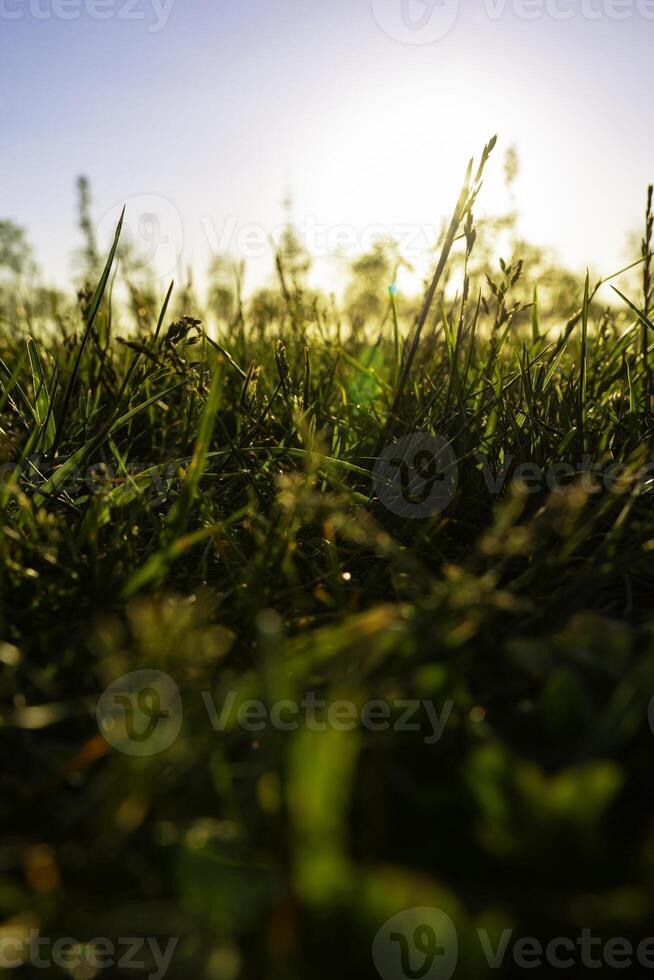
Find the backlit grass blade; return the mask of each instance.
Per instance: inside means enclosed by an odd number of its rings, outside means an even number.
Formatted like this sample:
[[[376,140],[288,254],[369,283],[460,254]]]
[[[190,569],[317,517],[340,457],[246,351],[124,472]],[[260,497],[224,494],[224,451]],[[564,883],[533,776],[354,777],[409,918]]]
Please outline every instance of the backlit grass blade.
[[[48,451],[53,445],[56,435],[56,429],[52,409],[52,402],[53,392],[49,392],[48,383],[35,339],[30,337],[27,341],[27,347],[32,373],[36,412],[38,420],[44,428],[41,444],[43,450]]]
[[[653,331],[654,331],[654,324],[644,312],[638,309],[638,307],[634,304],[619,290],[616,287],[611,287],[629,307],[643,325]]]
[[[213,377],[204,408],[203,414],[195,444],[193,455],[179,499],[172,509],[167,522],[168,528],[173,536],[179,535],[185,526],[189,511],[198,492],[200,478],[206,466],[210,444],[213,433],[220,396],[222,380],[222,370],[218,364],[214,371]]]
[[[84,333],[65,391],[57,425],[55,448],[60,444],[74,388],[80,368],[82,358],[98,312],[107,284],[116,253],[123,224],[125,208],[123,208],[116,230],[114,240],[103,272],[90,304]]]

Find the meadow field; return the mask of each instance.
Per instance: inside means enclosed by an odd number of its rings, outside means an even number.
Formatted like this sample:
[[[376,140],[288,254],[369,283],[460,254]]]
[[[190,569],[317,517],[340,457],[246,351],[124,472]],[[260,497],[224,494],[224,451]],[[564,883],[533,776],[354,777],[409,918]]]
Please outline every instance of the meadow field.
[[[349,289],[335,299],[305,285],[305,258],[290,228],[277,253],[277,284],[252,296],[242,291],[239,265],[217,262],[210,298],[200,303],[183,283],[163,293],[134,284],[119,225],[109,255],[97,255],[84,183],[79,189],[83,250],[77,296],[41,288],[7,224],[0,291],[1,725],[0,975],[295,980],[512,977],[527,968],[653,967],[654,827],[651,808],[654,743],[654,545],[652,191],[646,197],[644,232],[627,269],[603,282],[541,267],[533,245],[496,260],[493,237],[500,229],[475,222],[494,139],[471,166],[420,298],[403,295],[394,282],[399,260],[388,242],[357,263]]]

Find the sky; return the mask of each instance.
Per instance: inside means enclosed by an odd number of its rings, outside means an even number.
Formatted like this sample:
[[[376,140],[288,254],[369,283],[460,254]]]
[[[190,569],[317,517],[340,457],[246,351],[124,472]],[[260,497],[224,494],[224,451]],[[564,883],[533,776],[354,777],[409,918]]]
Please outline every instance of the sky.
[[[94,218],[102,247],[106,249],[122,204],[127,204],[127,233],[151,258],[162,284],[190,265],[199,279],[213,253],[226,252],[247,259],[247,286],[262,284],[271,269],[268,236],[284,222],[284,197],[291,192],[295,222],[320,260],[321,276],[336,275],[337,264],[323,256],[338,246],[347,256],[366,247],[383,231],[401,238],[411,258],[425,252],[430,237],[456,200],[467,162],[494,132],[500,137],[479,208],[491,212],[506,206],[502,162],[504,150],[515,144],[521,165],[514,194],[524,236],[555,248],[569,266],[607,275],[625,265],[627,235],[641,227],[646,185],[654,179],[654,127],[652,123],[654,0],[340,0],[0,0],[0,215],[26,227],[45,280],[62,286],[72,281],[72,253],[80,243],[75,214],[75,179],[81,173],[91,180]]]

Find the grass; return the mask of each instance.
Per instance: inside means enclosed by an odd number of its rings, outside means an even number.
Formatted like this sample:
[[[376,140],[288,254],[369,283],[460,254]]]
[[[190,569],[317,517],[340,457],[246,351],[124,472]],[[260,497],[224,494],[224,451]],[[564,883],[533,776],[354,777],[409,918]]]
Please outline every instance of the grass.
[[[26,331],[12,323],[0,339],[3,481],[0,519],[2,756],[0,907],[3,936],[37,928],[46,936],[178,936],[171,977],[376,977],[370,946],[384,920],[408,907],[436,906],[449,914],[459,931],[459,978],[490,976],[475,930],[553,938],[590,928],[601,937],[646,937],[654,912],[654,826],[651,808],[653,657],[654,522],[651,441],[651,194],[643,249],[644,301],[620,291],[619,305],[603,310],[588,279],[574,317],[543,319],[542,303],[514,299],[523,285],[520,262],[502,263],[499,278],[440,288],[451,253],[462,249],[466,267],[474,252],[473,208],[493,143],[469,172],[417,323],[407,321],[393,289],[382,328],[344,332],[342,313],[306,299],[282,266],[281,315],[253,324],[243,302],[221,335],[206,331],[191,309],[168,313],[173,294],[126,339],[118,337],[109,293],[120,229],[96,291],[83,300],[76,328]],[[425,731],[313,729],[248,731],[231,715],[224,731],[214,731],[206,703],[220,707],[233,691],[235,706],[256,698],[269,707],[285,698],[388,702],[396,722],[407,698],[451,707],[441,739],[426,745]],[[164,752],[136,757],[117,750],[98,731],[95,708],[105,686],[136,670],[164,670],[179,687],[184,707],[182,733]],[[393,514],[379,500],[372,469],[383,448],[413,431],[444,437],[456,455],[459,483],[447,508],[421,521]],[[564,494],[533,477],[563,464]]]

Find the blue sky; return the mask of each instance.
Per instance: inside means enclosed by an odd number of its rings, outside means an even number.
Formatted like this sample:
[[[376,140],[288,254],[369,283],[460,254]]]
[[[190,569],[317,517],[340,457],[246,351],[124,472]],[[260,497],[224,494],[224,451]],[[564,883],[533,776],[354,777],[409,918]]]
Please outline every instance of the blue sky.
[[[81,0],[0,0],[0,215],[25,225],[47,277],[63,285],[71,276],[70,254],[76,245],[74,180],[82,172],[90,177],[102,237],[115,207],[124,200],[137,220],[142,201],[163,200],[163,212],[179,223],[179,252],[201,272],[214,248],[226,246],[233,252],[243,245],[243,225],[272,230],[283,220],[281,201],[290,187],[296,219],[328,230],[347,223],[360,239],[372,224],[392,230],[412,223],[436,225],[456,197],[467,159],[495,131],[503,148],[515,142],[522,167],[515,191],[524,234],[557,247],[566,262],[604,274],[615,270],[625,256],[625,235],[639,227],[647,182],[654,180],[654,131],[651,108],[654,2],[637,0],[548,0],[550,12],[533,0],[461,0],[456,22],[442,37],[421,44],[417,28],[398,38],[402,2],[414,25],[425,19],[427,32],[444,23],[449,7],[417,0],[137,0]],[[490,210],[503,204],[499,151],[482,201]],[[250,284],[266,276],[270,259],[251,248]],[[567,21],[554,18],[552,9],[573,14]]]

